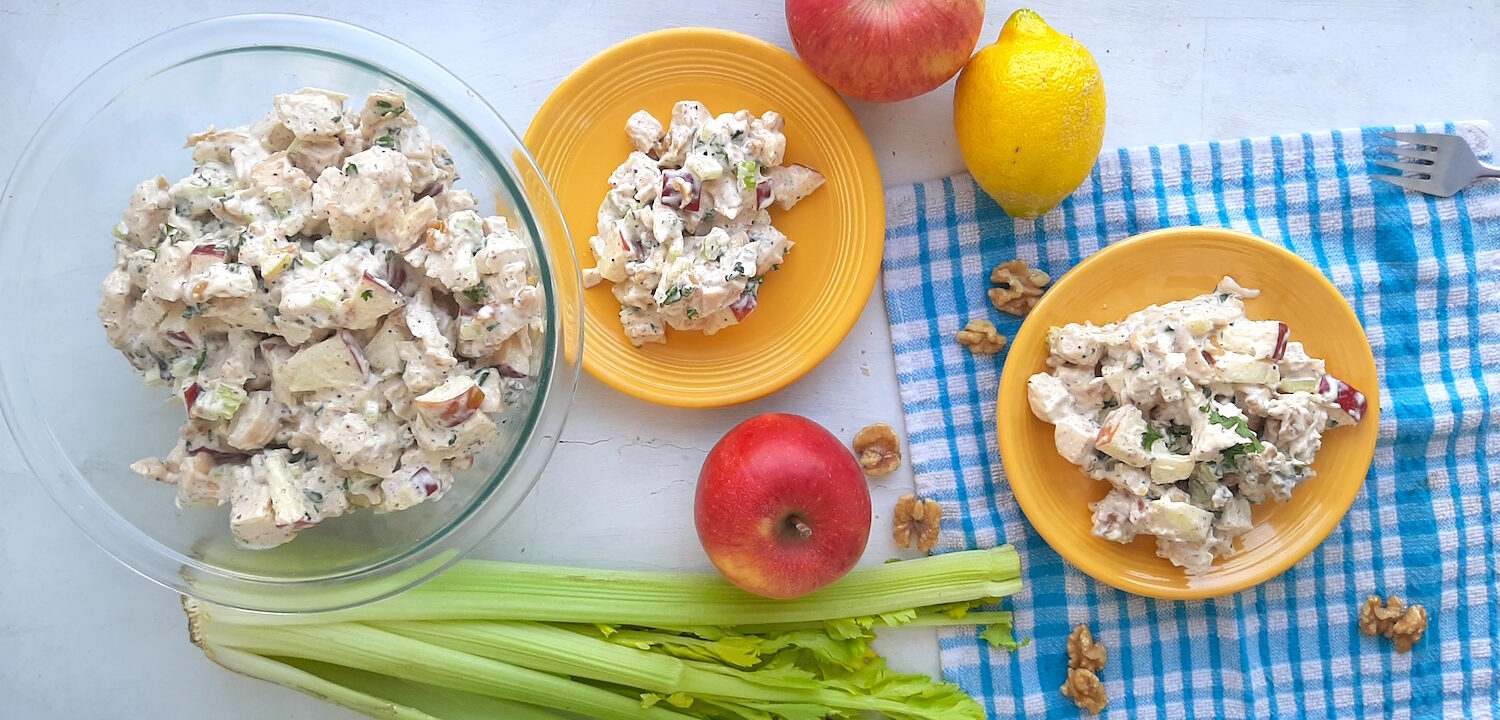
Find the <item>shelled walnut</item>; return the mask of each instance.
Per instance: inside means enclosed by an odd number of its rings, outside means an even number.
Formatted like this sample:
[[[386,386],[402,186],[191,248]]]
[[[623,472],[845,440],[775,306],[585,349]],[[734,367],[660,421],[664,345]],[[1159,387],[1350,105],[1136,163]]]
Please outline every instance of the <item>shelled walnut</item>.
[[[1078,624],[1067,639],[1068,673],[1061,690],[1063,695],[1072,699],[1079,708],[1092,713],[1099,713],[1107,704],[1107,697],[1103,686],[1097,675],[1103,669],[1107,659],[1107,651],[1104,646],[1096,643],[1087,624]]]
[[[1063,695],[1072,699],[1079,708],[1092,713],[1099,713],[1107,706],[1107,697],[1102,683],[1093,671],[1083,668],[1070,668],[1064,684],[1060,687]]]
[[[975,319],[969,321],[964,328],[956,334],[957,341],[966,347],[973,353],[979,355],[992,355],[1000,351],[1008,340],[997,332],[997,328],[990,321],[982,319]]]
[[[1362,633],[1369,636],[1380,635],[1392,639],[1398,652],[1405,653],[1421,638],[1426,629],[1428,617],[1424,607],[1419,604],[1405,606],[1400,598],[1392,595],[1383,602],[1377,595],[1370,595],[1359,611],[1358,626]]]
[[[931,499],[919,500],[915,495],[907,494],[898,498],[893,521],[893,538],[901,548],[910,548],[914,543],[921,552],[930,552],[935,546],[939,537],[942,509],[936,501]]]
[[[1107,659],[1107,649],[1103,646],[1095,643],[1092,635],[1087,625],[1079,624],[1070,635],[1067,641],[1067,649],[1070,667],[1087,669],[1096,672],[1103,668]]]
[[[876,423],[861,429],[854,437],[852,443],[854,451],[866,475],[872,477],[878,477],[886,475],[900,467],[901,463],[900,442],[895,431],[890,425],[883,423]]]
[[[1030,268],[1024,260],[1014,259],[998,265],[992,270],[990,281],[995,287],[988,291],[989,298],[996,309],[1013,315],[1022,316],[1026,315],[1036,303],[1051,279],[1049,275],[1041,270]]]
[[[1424,607],[1419,604],[1415,604],[1408,607],[1405,613],[1392,625],[1390,632],[1387,636],[1391,638],[1396,649],[1400,653],[1408,652],[1416,642],[1420,640],[1427,626],[1427,615]]]

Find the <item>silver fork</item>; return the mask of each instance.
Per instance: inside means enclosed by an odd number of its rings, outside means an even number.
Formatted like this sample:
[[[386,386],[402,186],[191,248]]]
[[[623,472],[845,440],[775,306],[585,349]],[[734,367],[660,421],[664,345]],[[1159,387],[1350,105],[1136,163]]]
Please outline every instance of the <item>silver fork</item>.
[[[1381,136],[1398,141],[1398,144],[1373,148],[1374,152],[1390,153],[1407,159],[1407,161],[1372,160],[1376,165],[1401,171],[1403,175],[1376,174],[1372,178],[1412,190],[1441,197],[1449,197],[1481,177],[1500,177],[1500,168],[1480,162],[1467,142],[1458,135],[1427,133],[1385,132]]]

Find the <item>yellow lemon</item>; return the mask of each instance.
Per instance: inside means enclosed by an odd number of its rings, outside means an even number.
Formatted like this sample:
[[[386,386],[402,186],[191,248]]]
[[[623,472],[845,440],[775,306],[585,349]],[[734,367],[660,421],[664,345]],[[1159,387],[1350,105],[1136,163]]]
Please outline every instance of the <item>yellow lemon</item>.
[[[1096,162],[1103,141],[1106,102],[1101,74],[1092,55],[1082,44],[1052,29],[1037,13],[1025,8],[1011,15],[994,44],[982,49],[968,61],[957,80],[954,99],[955,128],[962,156],[976,181],[1008,214],[1020,218],[1034,218],[1053,208],[1082,183]]]

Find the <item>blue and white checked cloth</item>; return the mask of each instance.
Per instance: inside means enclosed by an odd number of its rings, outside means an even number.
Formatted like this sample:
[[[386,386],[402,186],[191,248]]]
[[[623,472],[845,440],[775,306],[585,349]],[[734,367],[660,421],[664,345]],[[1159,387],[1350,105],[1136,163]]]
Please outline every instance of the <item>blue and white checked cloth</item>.
[[[943,673],[982,701],[992,718],[1078,717],[1079,711],[1058,692],[1065,675],[1064,639],[1074,624],[1087,621],[1111,652],[1103,675],[1110,718],[1491,717],[1500,714],[1500,591],[1496,577],[1500,479],[1494,476],[1500,442],[1491,425],[1490,394],[1500,389],[1500,184],[1486,180],[1450,199],[1434,199],[1371,180],[1367,148],[1390,142],[1370,129],[1106,152],[1085,184],[1059,207],[1037,221],[1013,222],[964,175],[889,190],[884,282],[911,454],[920,492],[939,500],[946,510],[940,552],[1011,542],[1022,553],[1026,590],[1014,599],[1017,635],[1035,640],[1015,654],[992,650],[969,628],[948,630],[941,637]],[[1104,587],[1061,561],[1028,524],[1008,489],[993,434],[998,375],[1003,360],[971,356],[952,339],[968,317],[990,317],[1008,337],[1020,323],[993,310],[986,297],[989,269],[1017,256],[1057,277],[1107,243],[1158,227],[1195,224],[1234,227],[1286,246],[1322,269],[1357,311],[1371,340],[1381,379],[1381,424],[1374,464],[1346,519],[1320,547],[1282,576],[1236,595],[1200,602],[1154,601]],[[1357,608],[1370,593],[1399,595],[1430,609],[1428,632],[1410,654],[1396,654],[1387,640],[1363,637],[1356,628]],[[1485,156],[1491,149],[1487,123],[1421,127],[1462,134]]]

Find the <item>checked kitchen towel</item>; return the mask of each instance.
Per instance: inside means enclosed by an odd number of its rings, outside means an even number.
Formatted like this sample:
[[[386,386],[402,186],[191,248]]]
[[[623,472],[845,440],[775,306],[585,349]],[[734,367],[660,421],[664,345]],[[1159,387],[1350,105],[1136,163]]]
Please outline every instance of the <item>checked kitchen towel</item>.
[[[965,174],[888,190],[884,285],[913,465],[920,492],[939,500],[946,510],[939,552],[1012,543],[1022,553],[1026,590],[1014,598],[1017,636],[1034,640],[1015,654],[990,649],[970,627],[945,631],[941,638],[943,673],[983,702],[991,718],[1079,717],[1080,712],[1058,692],[1065,676],[1065,637],[1075,623],[1088,622],[1111,653],[1104,672],[1109,718],[1491,717],[1500,714],[1500,589],[1496,578],[1500,436],[1492,426],[1490,397],[1500,391],[1500,181],[1486,180],[1449,199],[1432,198],[1373,181],[1367,148],[1388,143],[1375,127],[1358,130],[1107,151],[1085,184],[1059,207],[1037,221],[1011,221]],[[986,296],[990,267],[1017,256],[1057,277],[1105,244],[1163,226],[1197,224],[1235,227],[1286,247],[1318,266],[1353,305],[1370,337],[1381,378],[1381,424],[1374,464],[1348,515],[1320,547],[1277,579],[1236,595],[1198,602],[1156,601],[1116,591],[1065,565],[1031,528],[1008,490],[994,435],[997,383],[1004,357],[972,357],[953,337],[970,317],[988,317],[1009,337],[1020,321],[992,310]],[[1406,655],[1359,633],[1354,619],[1366,595],[1394,593],[1426,606],[1432,618],[1425,637]],[[1488,124],[1464,123],[1418,129],[1462,134],[1486,157],[1492,149]]]

